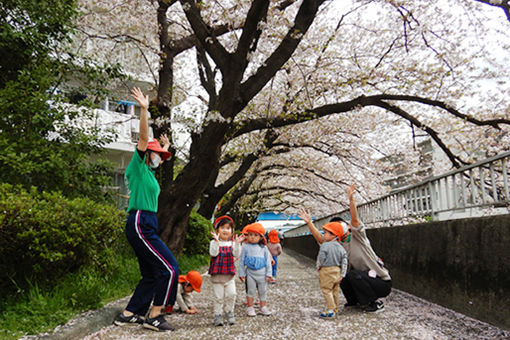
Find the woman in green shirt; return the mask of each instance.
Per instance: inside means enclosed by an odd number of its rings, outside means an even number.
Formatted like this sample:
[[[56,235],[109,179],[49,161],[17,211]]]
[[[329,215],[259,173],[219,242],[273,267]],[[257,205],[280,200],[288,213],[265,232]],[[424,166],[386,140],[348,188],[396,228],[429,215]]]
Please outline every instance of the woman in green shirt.
[[[170,157],[168,137],[163,136],[164,147],[155,139],[149,141],[149,134],[147,112],[149,100],[139,88],[132,88],[132,97],[137,101],[141,108],[140,117],[140,128],[138,144],[131,160],[126,170],[125,177],[130,193],[128,209],[129,216],[126,225],[126,235],[138,258],[142,278],[136,288],[125,310],[116,317],[114,324],[123,325],[136,323],[143,324],[143,327],[158,331],[166,331],[175,329],[164,319],[163,306],[175,304],[178,279],[178,265],[176,259],[163,241],[158,237],[158,221],[156,216],[160,187],[154,175],[155,170],[162,162]]]

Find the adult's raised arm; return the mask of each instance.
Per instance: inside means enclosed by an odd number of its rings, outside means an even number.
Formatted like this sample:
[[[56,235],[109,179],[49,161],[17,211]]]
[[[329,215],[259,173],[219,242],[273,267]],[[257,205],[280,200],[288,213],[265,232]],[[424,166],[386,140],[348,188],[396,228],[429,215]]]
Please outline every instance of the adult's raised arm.
[[[349,204],[351,219],[351,225],[356,228],[361,224],[358,216],[356,204],[353,197],[356,190],[356,187],[354,183],[347,188],[347,195],[349,200]]]
[[[137,149],[143,152],[146,151],[148,143],[149,136],[148,119],[148,113],[149,97],[144,95],[142,91],[139,88],[135,87],[131,90],[131,95],[138,103],[141,109],[140,111],[140,115],[139,119],[140,123],[139,130],[139,137],[137,145]]]
[[[315,239],[319,244],[323,244],[323,238],[321,234],[317,228],[316,228],[312,222],[310,211],[306,209],[302,208],[298,211],[298,216],[306,223],[309,228],[310,232]]]

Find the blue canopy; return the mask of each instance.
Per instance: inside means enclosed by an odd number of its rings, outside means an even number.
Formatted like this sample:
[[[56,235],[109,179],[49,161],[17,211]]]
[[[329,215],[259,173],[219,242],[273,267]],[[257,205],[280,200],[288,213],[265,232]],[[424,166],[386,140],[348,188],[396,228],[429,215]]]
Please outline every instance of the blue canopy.
[[[263,213],[258,214],[257,221],[272,220],[284,220],[282,221],[291,220],[301,220],[298,216],[285,214],[281,213],[271,212],[263,212]]]

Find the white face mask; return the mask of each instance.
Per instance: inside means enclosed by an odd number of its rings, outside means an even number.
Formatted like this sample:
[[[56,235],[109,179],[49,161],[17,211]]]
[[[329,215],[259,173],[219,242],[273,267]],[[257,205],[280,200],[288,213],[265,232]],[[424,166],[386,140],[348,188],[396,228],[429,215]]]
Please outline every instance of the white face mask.
[[[157,169],[161,162],[161,158],[158,154],[154,154],[154,155],[153,159],[151,156],[151,159],[149,163],[149,166],[153,169]]]

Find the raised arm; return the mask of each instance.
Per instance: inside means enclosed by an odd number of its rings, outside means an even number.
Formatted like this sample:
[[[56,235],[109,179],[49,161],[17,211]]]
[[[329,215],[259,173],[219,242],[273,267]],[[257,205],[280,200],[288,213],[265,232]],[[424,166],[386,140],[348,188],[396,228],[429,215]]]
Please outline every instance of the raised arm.
[[[148,118],[148,113],[149,97],[144,95],[140,89],[135,86],[131,91],[131,96],[137,101],[141,108],[139,120],[140,120],[139,135],[138,143],[137,145],[137,149],[143,152],[146,151],[149,137]]]
[[[356,228],[357,227],[361,224],[358,216],[357,209],[355,202],[353,197],[356,190],[356,186],[353,184],[347,188],[347,194],[349,201],[350,212],[351,218],[351,225]]]
[[[303,208],[301,208],[298,212],[298,216],[306,223],[309,228],[310,232],[319,244],[323,244],[323,239],[322,235],[317,228],[313,225],[311,217],[310,211]]]

